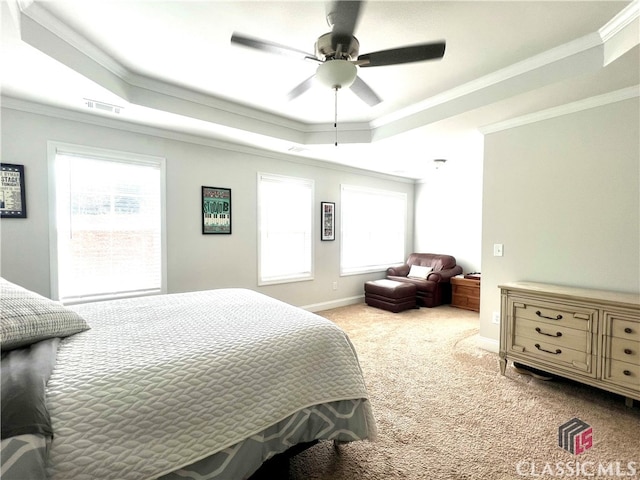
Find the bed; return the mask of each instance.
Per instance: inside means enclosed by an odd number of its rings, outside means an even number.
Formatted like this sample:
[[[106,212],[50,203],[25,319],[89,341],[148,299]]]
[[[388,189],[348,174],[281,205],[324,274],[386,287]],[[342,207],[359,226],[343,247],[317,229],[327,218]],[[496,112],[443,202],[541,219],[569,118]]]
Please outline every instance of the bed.
[[[75,479],[248,479],[266,460],[297,445],[318,440],[345,442],[376,438],[376,426],[356,353],[346,334],[333,323],[321,317],[247,289],[225,289],[98,302],[65,307],[2,279],[0,313],[2,320],[2,479]]]

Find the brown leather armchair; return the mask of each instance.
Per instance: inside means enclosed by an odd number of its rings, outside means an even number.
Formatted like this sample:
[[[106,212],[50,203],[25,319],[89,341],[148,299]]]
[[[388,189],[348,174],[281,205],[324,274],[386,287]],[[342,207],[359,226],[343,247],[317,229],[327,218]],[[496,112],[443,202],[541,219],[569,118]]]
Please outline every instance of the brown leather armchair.
[[[450,278],[462,273],[462,267],[456,264],[456,258],[449,255],[422,253],[411,253],[404,265],[387,268],[386,275],[388,279],[397,281],[414,283],[417,288],[417,302],[419,306],[432,307],[451,302],[451,289]],[[414,265],[418,267],[411,270]]]

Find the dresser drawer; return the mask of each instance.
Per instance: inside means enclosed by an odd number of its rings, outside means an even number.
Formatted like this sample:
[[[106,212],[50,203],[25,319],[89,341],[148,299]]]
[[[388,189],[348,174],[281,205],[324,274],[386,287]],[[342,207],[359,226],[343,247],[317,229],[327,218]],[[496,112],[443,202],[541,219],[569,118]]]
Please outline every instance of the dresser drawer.
[[[579,307],[572,308],[566,305],[555,304],[551,302],[533,301],[514,299],[512,303],[512,315],[517,322],[520,319],[531,320],[557,326],[592,332],[593,324],[597,317],[597,311],[592,309],[579,308]]]
[[[595,377],[591,353],[584,350],[575,350],[567,347],[555,345],[549,342],[529,338],[522,336],[515,336],[513,343],[509,348],[512,352],[516,352],[532,359],[548,363],[584,374],[589,374]]]
[[[626,387],[630,388],[640,393],[640,364],[624,362],[618,360],[606,359],[605,362],[603,380],[608,381]]]
[[[605,337],[605,357],[638,365],[640,365],[640,342],[612,337]]]
[[[532,339],[536,341],[580,351],[591,353],[591,343],[592,337],[590,333],[585,330],[569,328],[558,324],[551,325],[547,323],[519,318],[515,320],[514,331],[516,337],[524,337]]]
[[[613,316],[610,318],[611,326],[610,335],[613,337],[635,341],[640,342],[640,323],[627,320]]]

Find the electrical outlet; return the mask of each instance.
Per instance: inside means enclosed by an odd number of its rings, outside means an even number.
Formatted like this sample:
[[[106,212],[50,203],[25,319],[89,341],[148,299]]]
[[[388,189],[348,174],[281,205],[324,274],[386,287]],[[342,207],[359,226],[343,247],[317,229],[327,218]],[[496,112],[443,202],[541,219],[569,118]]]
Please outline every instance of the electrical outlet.
[[[335,280],[332,284],[332,288],[333,290],[337,290],[338,288],[338,282],[336,281]]]
[[[500,312],[495,312],[494,310],[492,318],[492,323],[496,324],[500,324]]]

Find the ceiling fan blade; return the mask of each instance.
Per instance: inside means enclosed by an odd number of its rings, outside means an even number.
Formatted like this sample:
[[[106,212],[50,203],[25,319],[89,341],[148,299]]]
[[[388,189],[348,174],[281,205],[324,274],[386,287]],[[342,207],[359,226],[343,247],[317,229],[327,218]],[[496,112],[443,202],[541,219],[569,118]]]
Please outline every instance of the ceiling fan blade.
[[[283,45],[239,34],[234,32],[231,38],[231,43],[271,53],[287,56],[304,60],[307,59],[321,62],[315,55]]]
[[[362,2],[358,0],[334,0],[329,7],[328,20],[332,26],[332,46],[335,51],[339,50],[338,45],[344,45],[346,48],[351,42],[351,38],[353,35],[358,21]]]
[[[332,24],[332,33],[336,35],[353,36],[359,16],[362,2],[358,0],[336,0],[331,3],[328,16],[329,20]]]
[[[357,64],[362,67],[382,66],[416,62],[443,58],[445,51],[446,41],[436,42],[392,49],[360,55],[357,60]]]
[[[380,103],[382,100],[371,88],[368,84],[363,81],[360,77],[356,77],[355,81],[350,87],[353,92],[362,100],[370,106],[374,106]]]
[[[315,81],[315,74],[305,80],[293,89],[287,94],[287,99],[290,101],[296,98],[310,89],[313,85]]]

